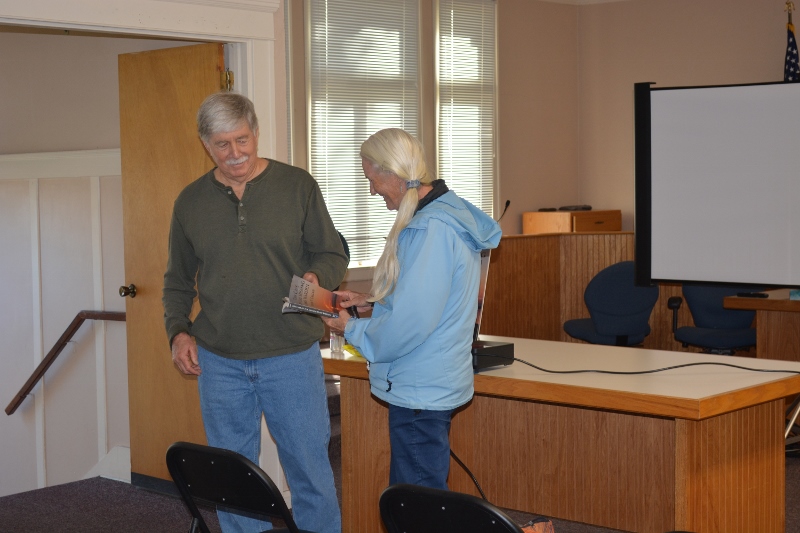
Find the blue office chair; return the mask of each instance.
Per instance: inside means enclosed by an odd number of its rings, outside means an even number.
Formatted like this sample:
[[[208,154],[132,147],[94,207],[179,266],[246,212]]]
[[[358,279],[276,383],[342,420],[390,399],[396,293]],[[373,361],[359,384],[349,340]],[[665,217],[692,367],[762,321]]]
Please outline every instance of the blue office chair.
[[[729,286],[694,284],[687,284],[682,285],[683,298],[685,298],[694,322],[694,326],[677,327],[678,315],[683,299],[678,296],[669,298],[668,306],[673,312],[673,336],[685,347],[690,346],[699,347],[706,353],[725,355],[733,355],[736,350],[746,350],[756,345],[756,329],[752,327],[756,311],[725,309],[722,302],[726,296],[732,296],[742,292],[759,292],[761,288],[749,286]]]
[[[596,274],[586,287],[584,294],[584,299],[591,318],[567,320],[563,327],[566,333],[575,338],[594,344],[629,346],[641,344],[650,332],[649,319],[659,295],[659,286],[638,287],[634,283],[634,262],[624,261],[607,267]]]

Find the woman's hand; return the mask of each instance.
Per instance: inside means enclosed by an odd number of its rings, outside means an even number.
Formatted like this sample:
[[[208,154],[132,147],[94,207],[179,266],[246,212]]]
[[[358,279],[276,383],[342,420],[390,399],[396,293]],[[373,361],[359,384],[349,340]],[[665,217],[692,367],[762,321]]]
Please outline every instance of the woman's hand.
[[[339,315],[338,318],[330,318],[323,316],[320,317],[323,321],[330,329],[331,331],[340,335],[344,335],[344,330],[348,321],[352,316],[344,309],[338,312]]]
[[[371,310],[372,308],[371,304],[367,301],[370,295],[368,294],[345,290],[343,291],[333,291],[339,298],[338,303],[340,307],[345,308],[356,306],[359,312],[365,312]]]
[[[338,318],[333,318],[321,317],[324,322],[334,333],[343,334],[347,323],[353,314],[350,308],[355,307],[359,312],[371,310],[371,306],[367,301],[369,294],[358,293],[353,291],[343,290],[345,291],[333,291],[338,297],[338,305],[341,309]]]

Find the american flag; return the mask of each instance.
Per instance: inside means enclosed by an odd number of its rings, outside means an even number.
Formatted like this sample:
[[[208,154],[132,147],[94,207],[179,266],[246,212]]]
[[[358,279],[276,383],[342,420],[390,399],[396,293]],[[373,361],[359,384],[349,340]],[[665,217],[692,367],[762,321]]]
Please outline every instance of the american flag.
[[[798,63],[798,48],[795,36],[793,23],[789,23],[787,26],[787,45],[785,61],[784,81],[789,82],[797,82],[800,78],[800,63]]]

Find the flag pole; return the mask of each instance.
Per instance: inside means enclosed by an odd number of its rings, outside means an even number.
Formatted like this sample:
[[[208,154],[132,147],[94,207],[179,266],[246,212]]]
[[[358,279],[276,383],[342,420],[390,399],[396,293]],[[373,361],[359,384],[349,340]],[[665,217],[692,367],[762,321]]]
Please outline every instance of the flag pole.
[[[787,11],[788,15],[788,24],[792,25],[793,24],[792,19],[792,14],[795,9],[794,4],[791,0],[787,0],[785,6],[785,11]]]

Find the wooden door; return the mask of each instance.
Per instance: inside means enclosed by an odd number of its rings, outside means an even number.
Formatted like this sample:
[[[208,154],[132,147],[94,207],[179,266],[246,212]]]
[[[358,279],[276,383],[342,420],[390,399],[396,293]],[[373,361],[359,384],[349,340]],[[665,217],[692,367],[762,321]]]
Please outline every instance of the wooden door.
[[[167,258],[168,234],[173,203],[181,189],[214,166],[196,133],[196,111],[206,96],[220,90],[220,76],[224,68],[223,44],[204,44],[199,45],[120,55],[119,67],[122,186],[126,285],[133,283],[137,289],[136,298],[128,298],[126,303],[131,455],[131,473],[170,480],[165,463],[165,453],[170,443],[181,440],[205,444],[196,378],[184,376],[173,366],[164,324],[161,297]]]

